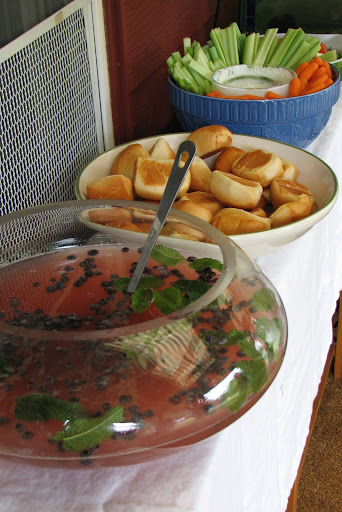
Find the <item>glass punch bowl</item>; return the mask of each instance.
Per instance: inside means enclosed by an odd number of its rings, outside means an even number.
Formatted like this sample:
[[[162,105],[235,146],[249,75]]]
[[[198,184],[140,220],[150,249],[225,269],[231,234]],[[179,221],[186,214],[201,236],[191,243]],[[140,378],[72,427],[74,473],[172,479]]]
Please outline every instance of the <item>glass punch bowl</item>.
[[[86,200],[50,204],[0,217],[1,246],[0,253],[0,456],[28,464],[61,468],[81,468],[132,464],[163,456],[202,440],[228,426],[250,409],[269,387],[281,366],[286,349],[287,327],[286,314],[276,289],[240,248],[212,226],[182,212],[172,210],[133,295],[127,292],[127,285],[138,260],[157,205],[139,202]],[[128,220],[129,231],[113,221],[118,218]],[[140,223],[147,233],[134,229]]]

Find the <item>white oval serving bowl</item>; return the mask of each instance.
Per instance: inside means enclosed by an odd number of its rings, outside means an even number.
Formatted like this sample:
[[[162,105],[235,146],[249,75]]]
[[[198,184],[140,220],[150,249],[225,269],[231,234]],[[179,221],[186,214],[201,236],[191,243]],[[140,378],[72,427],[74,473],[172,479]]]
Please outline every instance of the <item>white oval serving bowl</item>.
[[[338,193],[338,182],[336,176],[330,167],[323,161],[309,152],[287,144],[253,136],[234,134],[233,145],[245,150],[256,149],[262,149],[276,153],[279,157],[287,159],[295,165],[299,171],[298,182],[302,183],[308,187],[313,196],[316,207],[316,211],[307,217],[288,225],[257,233],[235,235],[229,236],[238,246],[244,250],[249,257],[255,259],[271,253],[283,246],[299,238],[327,215],[333,207],[337,199]],[[123,144],[101,154],[86,166],[78,175],[75,185],[75,192],[78,200],[87,199],[86,187],[89,182],[109,175],[111,168],[116,157],[123,149],[134,142],[138,142],[148,151],[159,137],[163,137],[176,152],[179,144],[187,138],[188,132],[154,136]],[[211,169],[218,155],[206,159],[207,163]]]

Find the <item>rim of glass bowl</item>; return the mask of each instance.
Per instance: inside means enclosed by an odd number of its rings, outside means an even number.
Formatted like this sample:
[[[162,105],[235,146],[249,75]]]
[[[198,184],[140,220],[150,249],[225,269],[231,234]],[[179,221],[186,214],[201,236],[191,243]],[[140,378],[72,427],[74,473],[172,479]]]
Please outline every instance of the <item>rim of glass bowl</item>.
[[[129,326],[101,330],[79,331],[51,331],[39,329],[31,329],[20,326],[12,326],[0,319],[1,331],[7,334],[30,337],[41,337],[47,340],[60,340],[61,333],[65,333],[71,340],[107,339],[155,329],[188,316],[199,311],[224,292],[234,276],[236,267],[236,250],[243,252],[235,243],[211,225],[200,219],[181,211],[172,210],[172,215],[183,220],[208,234],[221,251],[223,268],[218,279],[210,289],[197,300],[171,314],[162,316],[158,318]],[[0,229],[3,229],[5,225],[21,218],[40,214],[47,211],[70,208],[75,208],[75,216],[86,209],[113,206],[139,208],[157,211],[159,205],[145,202],[120,200],[71,200],[52,203],[17,211],[0,217]],[[143,245],[133,242],[133,246]],[[123,230],[129,235],[129,230]],[[0,266],[1,268],[13,262]],[[202,242],[193,242],[198,245]]]

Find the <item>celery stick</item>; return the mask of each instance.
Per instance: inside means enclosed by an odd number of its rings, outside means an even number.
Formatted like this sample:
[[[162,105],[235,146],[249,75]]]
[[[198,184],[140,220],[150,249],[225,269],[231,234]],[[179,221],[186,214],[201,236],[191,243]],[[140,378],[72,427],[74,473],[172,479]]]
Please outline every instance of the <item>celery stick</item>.
[[[194,55],[194,51],[192,47],[188,47],[186,51],[186,53],[190,54],[193,58]]]
[[[231,62],[229,54],[229,42],[227,36],[227,29],[219,29],[218,34],[219,40],[220,40],[224,55],[225,55],[226,61],[228,66],[232,65]]]
[[[265,34],[262,38],[256,54],[253,60],[252,65],[258,67],[263,67],[269,50],[271,46],[273,41],[275,40],[276,34],[278,30],[277,28],[270,28],[272,29],[267,29]]]
[[[319,55],[322,60],[330,62],[333,61],[337,60],[337,52],[334,48],[334,50],[330,50],[326,53],[325,54],[321,54]]]
[[[213,68],[212,66],[213,71],[216,71],[225,67],[226,67],[225,65],[219,57],[213,60],[215,61],[212,62]]]
[[[214,46],[210,48],[209,49],[209,53],[212,61],[216,60],[215,59],[219,58],[218,55],[216,48]]]
[[[291,69],[294,69],[293,65],[294,66],[298,60],[299,60],[310,50],[311,46],[310,44],[305,37],[300,46],[287,63],[287,67]]]
[[[321,44],[319,40],[317,43],[313,44],[308,52],[291,67],[291,69],[296,70],[301,63],[304,62],[308,62],[314,58],[317,54],[319,51]]]
[[[209,81],[211,81],[213,72],[208,68],[204,66],[203,66],[198,62],[196,60],[192,59],[188,67],[196,71],[202,76]]]
[[[175,52],[174,53],[173,51],[172,56],[175,62],[177,62],[181,61],[181,57],[182,59],[180,52],[178,51]]]
[[[170,71],[172,69],[175,61],[174,60],[172,56],[170,56],[166,61],[167,65]]]
[[[299,28],[297,31],[296,35],[290,47],[284,56],[280,63],[280,66],[285,67],[302,43],[305,37],[305,34],[303,30]]]
[[[307,61],[314,57],[318,52],[320,48],[320,42],[318,38],[313,38],[310,36],[306,36],[302,43],[294,54],[288,62],[287,67],[294,70],[298,68],[299,63]],[[319,46],[317,50],[318,44]],[[309,56],[312,55],[312,57]]]
[[[242,34],[241,33],[238,39],[238,48],[239,58],[239,62],[242,63],[243,55],[244,43],[245,45],[246,37],[247,37],[245,33]]]
[[[211,83],[200,75],[200,74],[193,70],[189,68],[189,71],[194,79],[198,86],[206,92],[209,92],[211,89]]]
[[[225,64],[226,66],[230,65],[227,63],[226,57],[224,54],[220,41],[217,35],[217,29],[212,29],[210,32],[210,37],[217,51],[219,57]]]
[[[191,38],[189,37],[184,37],[183,40],[183,50],[185,55],[187,53],[187,49],[190,48],[191,48]]]
[[[195,71],[201,75],[201,76],[209,81],[211,81],[212,73],[213,75],[212,69],[211,71],[209,67],[203,65],[194,59],[188,54],[186,54],[182,59],[182,63],[187,67]]]
[[[256,33],[251,33],[251,34],[247,36],[245,42],[244,46],[242,59],[242,63],[250,66],[253,60],[254,52],[254,48]]]
[[[289,28],[284,37],[280,40],[274,53],[268,64],[271,67],[276,67],[280,66],[280,62],[284,57],[291,46],[295,38],[298,29],[293,29]]]
[[[260,37],[260,33],[255,33],[254,45],[253,52],[253,59],[251,60],[254,60],[254,58],[258,49],[259,45]]]
[[[278,40],[277,37],[275,37],[270,47],[266,58],[264,64],[265,67],[269,65],[268,64],[272,57],[274,52],[276,49],[278,44]]]
[[[190,73],[189,74],[187,69],[183,67],[182,68],[182,63],[178,61],[178,62],[175,63],[174,68],[174,77],[177,81],[178,83],[182,84],[181,87],[191,92],[194,92],[198,94],[202,94],[202,90],[198,85]]]
[[[228,43],[228,54],[231,65],[237,65],[241,62],[239,62],[239,58],[237,40],[235,28],[233,24],[231,24],[225,29]]]
[[[202,49],[203,48],[197,48],[194,53],[194,59],[204,66],[205,66],[209,68],[208,61],[208,60],[205,54]]]

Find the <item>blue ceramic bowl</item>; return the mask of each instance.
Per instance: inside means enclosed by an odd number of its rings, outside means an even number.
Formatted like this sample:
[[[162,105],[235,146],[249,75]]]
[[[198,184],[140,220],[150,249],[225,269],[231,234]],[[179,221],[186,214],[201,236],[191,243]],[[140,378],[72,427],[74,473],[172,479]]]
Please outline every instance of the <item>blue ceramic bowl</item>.
[[[341,79],[338,70],[332,66],[334,82],[330,87],[316,93],[299,97],[273,100],[240,100],[222,99],[199,95],[185,91],[178,87],[169,75],[168,80],[169,101],[175,109],[176,115],[184,130],[190,132],[203,126],[215,124],[225,125],[233,134],[243,134],[267,138],[303,148],[307,147],[320,133],[326,125],[330,117],[333,105],[337,102],[340,92]]]

